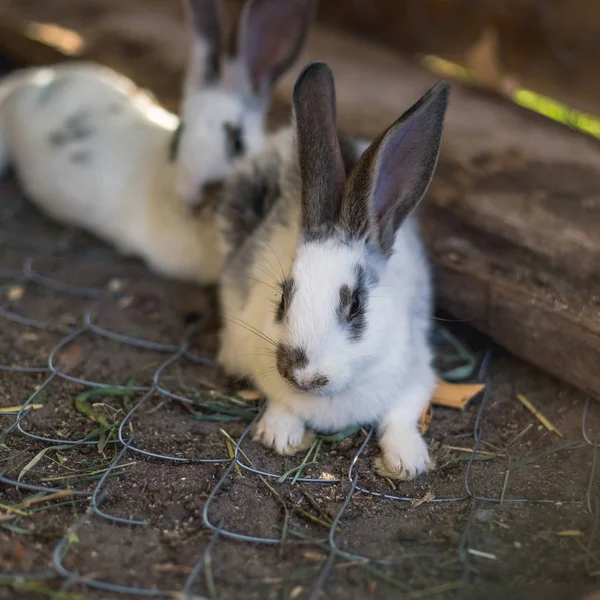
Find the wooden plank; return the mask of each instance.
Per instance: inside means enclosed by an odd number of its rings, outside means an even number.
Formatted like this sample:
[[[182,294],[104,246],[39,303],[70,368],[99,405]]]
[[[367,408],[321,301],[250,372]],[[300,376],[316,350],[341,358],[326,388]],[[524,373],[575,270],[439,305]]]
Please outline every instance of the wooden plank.
[[[489,334],[497,343],[516,355],[548,371],[557,377],[600,399],[600,371],[598,367],[600,356],[600,288],[596,285],[584,286],[551,269],[543,259],[518,246],[464,225],[449,212],[430,204],[424,208],[422,218],[423,232],[436,268],[436,279],[439,305],[456,317]]]

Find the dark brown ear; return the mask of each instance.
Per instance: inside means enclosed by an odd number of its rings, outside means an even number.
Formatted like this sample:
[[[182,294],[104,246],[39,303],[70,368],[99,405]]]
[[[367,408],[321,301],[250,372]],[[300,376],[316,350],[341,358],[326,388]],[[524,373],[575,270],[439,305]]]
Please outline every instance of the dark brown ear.
[[[223,41],[224,18],[223,9],[220,0],[184,0],[186,19],[192,34],[190,56],[187,68],[187,85],[198,88],[215,83],[221,78],[221,56]]]
[[[391,256],[396,232],[405,219],[423,198],[431,181],[439,154],[444,118],[449,98],[450,84],[440,81],[377,139],[369,147],[363,154],[351,175],[340,213],[339,226],[350,235],[357,238],[369,235],[376,248],[385,256]]]
[[[256,94],[266,94],[282,74],[290,68],[302,50],[315,12],[316,0],[249,0],[244,7],[240,22],[239,37],[239,45],[240,57],[245,67],[252,92]]]
[[[296,82],[293,95],[293,101],[296,123],[298,155],[302,186],[302,224],[304,233],[310,237],[323,235],[332,229],[338,214],[345,183],[345,174],[341,151],[337,133],[335,93],[333,74],[324,62],[315,62],[306,67]]]

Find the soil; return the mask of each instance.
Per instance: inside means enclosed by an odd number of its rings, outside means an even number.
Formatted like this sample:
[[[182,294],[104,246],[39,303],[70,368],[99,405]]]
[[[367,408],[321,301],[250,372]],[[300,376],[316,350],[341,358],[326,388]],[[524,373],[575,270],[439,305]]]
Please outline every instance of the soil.
[[[216,400],[208,390],[233,391],[215,367],[198,365],[197,357],[214,357],[218,324],[214,291],[166,281],[81,233],[64,231],[46,220],[22,198],[13,180],[0,180],[0,409],[31,401],[42,406],[27,416],[0,444],[0,472],[13,483],[0,483],[0,598],[125,598],[131,595],[111,585],[137,589],[141,597],[163,596],[250,599],[360,598],[573,599],[593,590],[600,568],[597,537],[598,503],[597,459],[593,443],[600,435],[600,406],[573,389],[495,348],[485,394],[460,411],[437,407],[427,437],[439,468],[414,482],[395,484],[376,475],[372,468],[378,445],[362,430],[339,442],[325,442],[301,474],[314,483],[259,475],[230,461],[231,444],[246,433],[248,421],[214,421],[200,403]],[[299,465],[303,457],[280,458],[244,437],[239,460],[244,466],[280,476]],[[19,2],[19,10],[41,19],[51,14],[68,26],[98,20],[84,10],[101,3],[87,2],[74,12],[70,3],[45,3]],[[94,435],[87,443],[65,447],[65,441],[83,440],[97,428],[100,414],[116,432],[125,412],[139,406],[122,430],[129,449]],[[79,381],[133,387],[125,394],[94,397],[93,420],[76,403],[77,396],[90,388]],[[38,491],[15,485],[18,476],[22,484],[75,491],[77,495],[39,502]],[[516,399],[519,394],[529,399],[561,434],[549,430]],[[156,81],[156,65],[139,50],[140,71]],[[453,326],[475,346],[484,349],[488,343],[459,324]],[[157,371],[175,352],[189,332],[189,352]],[[22,370],[48,366],[49,356],[61,375]],[[102,515],[91,512],[89,494],[97,489]],[[155,386],[192,401],[195,405],[167,398]],[[1,430],[10,426],[15,416],[0,416]],[[168,77],[152,89],[173,90]],[[135,519],[139,524],[121,524],[113,519]],[[31,259],[28,281],[20,274]],[[234,540],[235,534],[263,539]],[[123,336],[119,341],[108,337],[106,332]],[[332,555],[331,539],[341,553]]]
[[[476,399],[463,412],[436,407],[428,435],[439,469],[415,482],[396,485],[372,473],[377,444],[372,439],[356,462],[357,487],[343,515],[334,541],[343,552],[371,559],[369,563],[341,555],[325,572],[330,524],[351,491],[348,470],[366,435],[362,431],[338,443],[323,443],[315,463],[308,465],[302,476],[324,480],[318,483],[280,482],[240,469],[229,470],[227,439],[221,429],[238,441],[248,422],[212,422],[195,418],[200,410],[159,395],[131,391],[128,398],[105,396],[96,399],[110,424],[119,422],[125,409],[144,399],[123,434],[134,433],[135,450],[129,449],[101,488],[109,493],[101,508],[108,515],[146,521],[147,525],[122,525],[96,515],[87,515],[88,497],[33,504],[22,516],[3,509],[0,533],[4,574],[52,574],[52,552],[63,537],[71,542],[62,566],[94,581],[157,590],[182,590],[193,567],[209,546],[210,571],[203,567],[190,591],[209,596],[214,587],[219,598],[307,598],[320,580],[323,598],[368,598],[425,597],[502,598],[509,592],[515,598],[575,598],[594,583],[587,573],[598,571],[593,532],[598,484],[591,478],[595,450],[583,441],[581,428],[585,397],[499,351],[494,356],[485,404]],[[215,293],[159,279],[135,261],[127,260],[80,233],[66,232],[45,220],[19,194],[16,184],[8,178],[1,182],[0,271],[5,314],[1,321],[0,364],[10,367],[44,367],[51,353],[70,331],[84,327],[88,310],[96,327],[136,339],[177,347],[194,320],[207,318],[207,325],[190,337],[190,353],[209,358],[216,349]],[[47,373],[27,373],[9,369],[0,372],[0,406],[21,405],[38,389],[34,402],[44,405],[22,421],[23,433],[11,431],[0,450],[3,473],[13,481],[42,449],[52,447],[22,475],[22,483],[91,492],[119,450],[113,443],[60,448],[62,440],[83,440],[98,424],[74,408],[74,399],[87,387]],[[53,363],[68,376],[102,384],[150,386],[158,368],[173,352],[159,352],[108,339],[88,328],[54,354]],[[228,384],[218,372],[183,356],[162,371],[159,382],[163,389],[196,400],[209,388],[225,389]],[[301,458],[282,459],[244,439],[241,462],[278,475],[299,464]],[[0,598],[42,597],[65,583],[60,577],[12,581],[0,589]],[[284,544],[238,542],[221,535],[215,539],[202,518],[210,492],[208,521],[232,533],[279,540],[285,524],[287,536]],[[36,492],[5,484],[0,491],[0,504],[23,506]],[[125,597],[74,582],[63,593],[86,597]],[[524,394],[564,436],[548,431],[515,397]],[[594,401],[588,405],[587,434],[593,440],[600,432],[600,407]],[[478,417],[481,427],[480,453],[467,471]],[[19,271],[29,258],[34,276],[19,284]],[[80,296],[81,289],[103,293],[100,300]],[[78,287],[73,294],[57,289],[56,283]],[[75,534],[68,530],[81,516],[85,519]],[[2,427],[7,427],[15,417],[2,416]],[[163,454],[163,458],[148,457],[139,451]],[[31,434],[56,441],[32,440]]]

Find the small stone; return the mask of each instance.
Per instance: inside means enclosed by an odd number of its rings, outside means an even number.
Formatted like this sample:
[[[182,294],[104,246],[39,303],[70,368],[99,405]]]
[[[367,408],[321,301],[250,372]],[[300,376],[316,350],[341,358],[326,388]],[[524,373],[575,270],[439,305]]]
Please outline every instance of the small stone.
[[[16,285],[10,287],[7,292],[7,297],[10,302],[17,302],[23,298],[25,289],[23,285]]]
[[[113,278],[108,282],[107,287],[108,290],[113,293],[119,292],[123,290],[125,285],[125,281],[115,278]]]
[[[478,509],[475,515],[476,520],[480,522],[487,523],[491,522],[493,518],[493,510],[487,509]]]

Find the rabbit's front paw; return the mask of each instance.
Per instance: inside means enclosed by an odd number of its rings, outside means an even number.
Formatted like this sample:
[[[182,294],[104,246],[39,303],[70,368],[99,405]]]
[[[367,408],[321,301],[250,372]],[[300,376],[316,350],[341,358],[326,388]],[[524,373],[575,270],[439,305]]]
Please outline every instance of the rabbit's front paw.
[[[253,439],[283,455],[290,456],[309,447],[311,444],[314,436],[310,433],[306,431],[303,421],[292,414],[277,410],[267,408],[266,412],[256,425],[253,436]]]
[[[375,468],[380,475],[399,480],[411,480],[424,473],[434,468],[434,462],[430,459],[427,446],[420,434],[414,431],[397,432],[392,438],[392,432],[388,431],[382,437],[380,443],[382,451],[382,456],[376,459]]]

